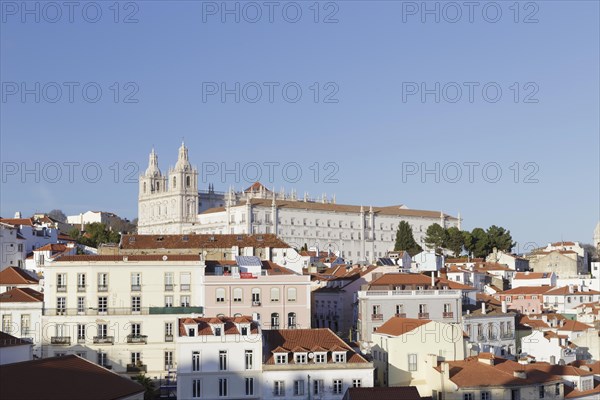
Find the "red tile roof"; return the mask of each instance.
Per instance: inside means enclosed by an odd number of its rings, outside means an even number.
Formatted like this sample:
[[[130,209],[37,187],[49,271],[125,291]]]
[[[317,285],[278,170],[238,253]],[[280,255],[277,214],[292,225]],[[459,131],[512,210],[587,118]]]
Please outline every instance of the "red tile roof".
[[[552,288],[544,294],[547,295],[575,295],[573,294],[580,295],[596,295],[600,294],[600,292],[592,290],[586,291],[579,291],[578,287],[573,287],[573,292],[571,292],[571,288],[568,286],[564,286],[557,288]]]
[[[187,234],[185,235],[123,235],[119,248],[127,250],[162,249],[215,249],[236,247],[273,248],[291,248],[288,244],[279,239],[275,234],[257,234],[253,235],[239,234]]]
[[[38,284],[40,280],[31,275],[24,270],[20,268],[16,267],[8,267],[0,272],[0,285],[13,285],[34,284]]]
[[[541,279],[550,278],[553,273],[539,272],[518,272],[514,275],[513,279]]]
[[[200,262],[200,256],[196,254],[170,254],[166,255],[154,254],[148,255],[64,255],[57,258],[53,263],[68,262],[117,262],[132,261],[130,262],[139,261],[162,261],[166,262],[181,261],[195,261]]]
[[[188,332],[185,328],[186,325],[194,325],[196,329],[195,336],[213,336],[214,334],[211,326],[216,324],[223,325],[223,335],[239,335],[240,333],[235,324],[245,323],[250,324],[250,333],[254,334],[258,334],[258,325],[254,322],[250,316],[230,317],[226,317],[209,317],[187,318],[183,318],[179,320],[179,328],[180,336],[188,336]]]
[[[43,294],[37,291],[30,288],[14,288],[10,290],[1,294],[0,295],[0,303],[9,302],[43,302],[44,296]]]
[[[0,348],[4,347],[8,347],[24,345],[30,345],[33,344],[29,341],[24,339],[18,338],[7,333],[0,331]],[[3,382],[1,378],[0,382]],[[1,396],[0,396],[1,399],[3,397]],[[0,392],[1,394],[1,389]]]
[[[345,396],[348,400],[401,400],[431,400],[431,397],[421,397],[418,390],[415,386],[399,386],[395,387],[349,387]]]
[[[33,218],[4,218],[0,217],[0,222],[6,223],[12,225],[27,225],[31,226],[35,223],[34,222]]]
[[[274,364],[273,350],[279,347],[286,349],[292,349],[299,346],[299,347],[311,349],[318,345],[329,353],[333,351],[346,351],[346,362],[351,364],[354,363],[368,363],[365,359],[357,353],[333,332],[329,329],[325,328],[318,328],[316,329],[297,329],[267,330],[263,331],[263,354],[266,359],[265,364]],[[293,358],[290,358],[290,363],[293,363]],[[327,360],[331,361],[331,357]]]
[[[2,365],[0,367],[0,381],[4,383],[0,387],[0,398],[15,400],[82,400],[113,400],[125,398],[144,392],[144,388],[132,380],[121,376],[89,361],[73,355],[69,355],[62,357],[55,357]]]
[[[547,294],[545,293],[554,288],[550,286],[524,286],[515,288],[497,293],[494,295],[517,295],[538,294]]]
[[[410,332],[423,325],[427,324],[431,322],[431,320],[421,319],[401,318],[399,317],[393,317],[388,320],[375,331],[375,333],[380,333],[389,335],[394,336],[400,336],[406,333]]]

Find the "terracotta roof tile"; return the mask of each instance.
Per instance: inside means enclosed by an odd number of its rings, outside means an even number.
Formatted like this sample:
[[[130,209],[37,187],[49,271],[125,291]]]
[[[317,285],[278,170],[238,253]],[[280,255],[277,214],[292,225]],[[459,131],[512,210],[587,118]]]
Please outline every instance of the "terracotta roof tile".
[[[273,234],[257,234],[253,235],[239,234],[188,234],[184,235],[123,235],[120,246],[123,250],[166,249],[202,249],[231,248],[232,246],[262,248],[266,247],[275,248],[289,248],[290,246],[278,238]]]
[[[38,284],[40,280],[31,275],[23,269],[16,267],[8,267],[0,272],[0,285],[28,284]]]
[[[54,400],[101,400],[126,398],[144,392],[144,388],[132,380],[123,377],[102,367],[74,355],[62,356],[2,365],[0,367],[0,379],[3,383],[0,387],[0,398],[16,400],[31,400],[35,399]]]
[[[29,341],[24,339],[18,338],[7,333],[0,331],[0,348],[3,347],[8,347],[24,345],[30,345],[33,344]],[[0,392],[1,394],[1,389]]]
[[[347,395],[348,400],[371,400],[375,399],[380,400],[431,400],[431,397],[421,397],[418,390],[415,386],[398,386],[396,387],[362,387],[358,388],[352,387],[348,388]]]
[[[0,303],[7,302],[43,302],[44,296],[43,294],[37,291],[30,288],[14,288],[10,290],[1,294],[0,295]]]
[[[421,319],[401,318],[399,317],[393,317],[388,320],[374,332],[394,336],[400,336],[406,333],[410,332],[419,327],[423,325],[427,324],[431,322],[431,320]]]

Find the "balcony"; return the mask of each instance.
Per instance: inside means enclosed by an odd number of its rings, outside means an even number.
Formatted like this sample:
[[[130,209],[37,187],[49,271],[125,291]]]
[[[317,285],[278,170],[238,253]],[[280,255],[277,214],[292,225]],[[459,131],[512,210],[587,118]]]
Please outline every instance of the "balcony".
[[[191,285],[189,284],[181,284],[180,287],[180,291],[190,291]]]
[[[194,313],[201,314],[204,312],[202,307],[190,306],[185,307],[149,307],[147,313],[150,314],[190,314]],[[143,307],[141,314],[145,314]]]
[[[139,363],[135,364],[127,364],[126,368],[126,372],[129,373],[135,373],[137,374],[142,373],[146,373],[147,371],[147,365]]]
[[[98,364],[101,366],[105,368],[110,370],[112,369],[112,365],[105,363],[103,364]]]
[[[147,335],[128,335],[127,338],[127,343],[134,344],[147,344]]]
[[[172,284],[165,284],[164,286],[164,290],[167,291],[173,291],[174,289],[174,285]]]
[[[93,339],[93,343],[96,344],[110,344],[110,345],[114,344],[114,336],[94,336]]]
[[[86,286],[84,285],[78,285],[77,290],[79,292],[85,292],[86,290]]]
[[[97,290],[99,292],[107,292],[108,290],[108,286],[106,285],[98,285]]]
[[[379,321],[383,320],[383,314],[372,314],[371,316],[371,320],[375,321]]]
[[[423,312],[425,313],[418,313],[418,319],[429,319],[429,313],[427,312]]]
[[[53,336],[55,337],[51,337],[51,344],[56,345],[70,345],[71,343],[71,338],[69,337],[57,336]]]
[[[67,286],[65,285],[58,285],[57,288],[57,292],[66,292],[67,290]]]
[[[453,312],[443,312],[443,318],[453,318],[454,315]]]
[[[261,306],[261,302],[259,301],[252,301],[252,305],[253,307],[257,307]]]
[[[86,315],[90,316],[101,315],[127,315],[170,314],[189,314],[194,313],[201,314],[204,312],[203,307],[189,306],[187,307],[143,307],[139,308],[139,311],[133,311],[131,307],[117,308],[88,308],[83,310],[75,308],[49,308],[43,309],[43,315],[48,316],[53,316],[62,315],[71,316]]]
[[[166,334],[168,335],[165,335],[164,341],[167,342],[173,342],[173,335]]]
[[[512,332],[504,332],[506,333],[502,333],[501,336],[502,339],[513,339],[514,336]]]
[[[131,291],[135,291],[137,292],[141,291],[141,285],[137,284],[132,284],[131,287]]]
[[[370,290],[359,292],[359,297],[365,297],[365,295],[369,297],[396,296],[429,296],[452,295],[457,295],[461,296],[462,292],[459,290]]]
[[[402,318],[406,318],[406,313],[396,313],[395,316],[396,317]]]

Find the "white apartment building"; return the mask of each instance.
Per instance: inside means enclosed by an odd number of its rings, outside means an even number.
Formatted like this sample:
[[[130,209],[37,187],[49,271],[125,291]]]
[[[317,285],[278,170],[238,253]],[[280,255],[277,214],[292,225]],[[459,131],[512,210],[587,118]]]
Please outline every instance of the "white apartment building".
[[[557,278],[556,274],[552,272],[532,272],[529,271],[525,272],[519,272],[514,275],[511,284],[512,288],[524,287],[543,286],[556,286]]]
[[[0,272],[0,294],[15,288],[29,288],[38,291],[42,291],[40,280],[29,271],[16,267],[8,267]]]
[[[307,195],[300,199],[293,190],[290,194],[269,190],[258,182],[239,192],[216,193],[212,189],[207,192],[198,192],[197,171],[189,162],[187,148],[182,144],[177,162],[167,175],[163,175],[158,166],[158,157],[153,149],[150,155],[148,168],[140,178],[139,196],[138,233],[145,234],[202,233],[221,234],[275,234],[294,248],[306,247],[330,251],[353,262],[372,261],[385,255],[387,251],[393,250],[398,224],[402,221],[410,222],[416,241],[422,243],[428,227],[435,222],[443,227],[460,226],[460,219],[438,211],[413,210],[403,205],[372,207],[336,204],[335,199],[328,199],[324,196],[318,200],[309,199]]]
[[[0,294],[0,305],[1,331],[16,337],[26,340],[33,345],[32,350],[36,357],[41,357],[42,312],[44,295],[30,288],[14,288]]]
[[[75,225],[78,229],[83,230],[87,224],[96,223],[100,223],[104,224],[108,226],[115,222],[121,221],[120,219],[116,214],[108,212],[100,211],[87,211],[87,212],[76,215],[67,216],[67,224]]]
[[[0,223],[11,225],[17,229],[17,233],[19,237],[24,239],[23,245],[23,250],[26,256],[35,249],[50,243],[58,243],[58,229],[56,229],[54,221],[45,216],[38,218],[21,218],[21,213],[15,213],[15,218],[0,218]]]
[[[81,255],[77,256],[64,256],[46,265],[44,290],[45,304],[43,317],[42,348],[44,357],[71,354],[75,354],[109,368],[118,373],[137,373],[146,372],[153,377],[165,377],[173,371],[176,365],[174,336],[177,332],[179,318],[202,313],[204,300],[203,285],[204,266],[197,255],[148,255],[92,256]]]
[[[341,400],[349,387],[373,387],[373,364],[357,353],[329,329],[293,329],[263,331],[262,400],[272,400],[302,398],[308,398],[318,400]]]
[[[521,345],[522,355],[526,355],[533,356],[536,361],[547,362],[551,364],[567,364],[577,360],[577,346],[570,342],[567,335],[561,335],[551,331],[533,330],[531,334],[521,339]]]
[[[459,323],[461,319],[462,308],[463,304],[476,304],[476,293],[475,288],[441,278],[434,278],[419,274],[388,273],[366,285],[357,293],[358,311],[357,332],[359,341],[366,342],[371,342],[371,333],[391,317],[396,317],[433,320],[446,323]]]
[[[483,353],[489,353],[495,356],[512,359],[517,354],[515,329],[516,325],[515,312],[508,312],[506,302],[500,305],[496,304],[492,300],[481,302],[480,307],[466,307],[466,312],[463,312],[463,317],[462,324],[464,331],[467,335],[466,339],[468,343],[468,355],[473,356]]]
[[[412,257],[411,272],[425,272],[440,271],[444,266],[444,262],[445,258],[443,255],[439,255],[433,250],[425,250]]]
[[[262,353],[262,338],[258,324],[249,317],[241,317],[183,318],[178,321],[178,334],[176,339],[177,355],[177,398],[181,400],[237,398],[252,399],[261,399]]]
[[[577,313],[577,307],[583,304],[600,301],[600,292],[593,290],[583,290],[583,288],[570,285],[568,286],[554,288],[548,291],[543,294],[544,308],[558,313],[576,315]]]
[[[26,254],[25,250],[26,240],[19,232],[18,228],[11,224],[0,222],[0,271],[1,271],[8,267],[23,267],[25,262]]]

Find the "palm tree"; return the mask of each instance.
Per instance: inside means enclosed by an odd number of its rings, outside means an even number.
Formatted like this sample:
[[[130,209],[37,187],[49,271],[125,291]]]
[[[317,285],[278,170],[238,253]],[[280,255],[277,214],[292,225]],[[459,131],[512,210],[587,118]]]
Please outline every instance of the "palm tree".
[[[154,383],[152,379],[148,377],[144,374],[140,374],[130,378],[137,382],[144,387],[145,391],[144,396],[144,400],[154,400],[156,397],[156,391]]]

